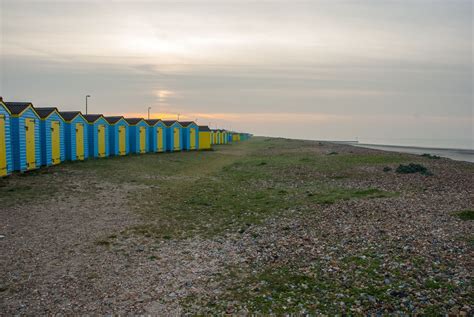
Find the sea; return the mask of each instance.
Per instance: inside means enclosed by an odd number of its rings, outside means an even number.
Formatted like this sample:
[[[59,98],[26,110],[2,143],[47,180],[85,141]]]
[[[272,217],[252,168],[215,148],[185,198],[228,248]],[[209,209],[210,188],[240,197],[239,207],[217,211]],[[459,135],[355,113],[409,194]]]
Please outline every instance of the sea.
[[[474,150],[473,139],[367,139],[361,139],[354,141],[343,142],[352,145],[362,147],[396,152],[400,152],[420,155],[425,153],[460,161],[474,162]]]

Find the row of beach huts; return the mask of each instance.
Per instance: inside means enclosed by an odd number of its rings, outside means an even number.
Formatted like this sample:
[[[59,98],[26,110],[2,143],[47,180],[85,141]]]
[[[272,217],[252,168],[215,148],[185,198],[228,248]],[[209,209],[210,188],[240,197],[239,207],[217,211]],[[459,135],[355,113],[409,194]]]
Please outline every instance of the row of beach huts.
[[[30,102],[5,102],[0,96],[0,177],[8,175],[15,171],[23,172],[45,166],[55,165],[67,160],[72,161],[134,154],[181,151],[185,150],[210,150],[212,145],[227,144],[246,140],[252,136],[247,133],[240,133],[219,129],[211,129],[207,126],[200,126],[192,121],[183,121],[135,118],[126,118],[122,116],[113,116],[109,117],[98,114],[83,114],[79,111],[71,111],[63,112],[54,107],[34,107]]]

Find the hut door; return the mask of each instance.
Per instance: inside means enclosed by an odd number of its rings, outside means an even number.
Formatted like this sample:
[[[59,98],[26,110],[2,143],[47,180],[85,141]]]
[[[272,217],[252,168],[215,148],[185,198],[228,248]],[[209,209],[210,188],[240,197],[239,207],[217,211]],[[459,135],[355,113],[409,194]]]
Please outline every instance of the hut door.
[[[190,129],[190,149],[195,149],[196,147],[196,140],[195,129],[191,128]]]
[[[52,164],[59,164],[60,162],[60,122],[58,121],[52,121],[51,124],[51,136]]]
[[[157,140],[157,150],[158,152],[162,152],[163,150],[163,128],[159,127],[157,129],[157,136],[156,134]]]
[[[175,128],[173,129],[174,137],[174,150],[179,150],[180,148],[180,133],[179,128]]]
[[[84,160],[84,128],[83,124],[79,123],[77,123],[76,126],[76,159],[79,160]]]
[[[0,176],[5,176],[7,173],[6,151],[6,134],[5,132],[6,128],[5,121],[5,117],[4,115],[0,115]]]
[[[27,170],[36,168],[36,160],[35,137],[35,120],[33,119],[26,118],[25,121],[26,153],[27,166]]]
[[[119,155],[125,155],[126,153],[126,130],[125,126],[120,126],[118,127],[119,137]]]
[[[145,148],[146,144],[146,127],[140,127],[139,131],[140,135],[140,144],[139,149],[140,153],[144,153],[146,152]]]
[[[98,156],[101,157],[105,157],[105,126],[103,125],[99,125],[98,128]]]

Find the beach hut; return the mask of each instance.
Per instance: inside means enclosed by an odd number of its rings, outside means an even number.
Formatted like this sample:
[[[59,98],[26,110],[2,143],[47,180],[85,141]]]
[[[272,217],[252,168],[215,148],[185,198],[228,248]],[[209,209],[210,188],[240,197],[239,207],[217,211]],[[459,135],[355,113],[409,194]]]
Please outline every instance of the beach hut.
[[[80,111],[67,111],[65,112],[59,112],[65,122],[64,137],[66,148],[66,159],[71,161],[82,160],[87,159],[89,151],[88,146],[88,123]]]
[[[181,124],[177,121],[171,120],[173,121],[163,121],[163,122],[166,126],[166,150],[169,151],[178,151],[182,150],[182,144],[181,140],[182,128]]]
[[[88,139],[89,157],[94,158],[101,158],[109,156],[109,124],[102,114],[89,114],[84,116],[88,123]]]
[[[224,144],[224,130],[220,129],[219,132],[218,138],[219,137],[218,143],[220,144]]]
[[[227,134],[227,143],[232,143],[232,140],[233,132],[230,132],[230,130]]]
[[[166,126],[161,119],[151,119],[146,121],[149,126],[149,152],[164,152],[166,149]]]
[[[208,126],[199,126],[199,150],[207,150],[211,149],[211,131]]]
[[[215,145],[219,144],[219,131],[217,129],[214,129],[213,131],[212,129],[213,143]]]
[[[231,141],[236,142],[240,141],[240,137],[239,133],[233,133],[233,140]]]
[[[149,126],[143,118],[125,118],[125,120],[129,125],[129,134],[130,152],[137,154],[142,154],[147,152],[149,147],[148,142],[149,137],[148,136],[148,132]]]
[[[227,144],[228,143],[227,138],[227,131],[225,130],[224,129],[222,133],[223,135],[223,144]]]
[[[127,121],[121,116],[115,116],[111,117],[104,117],[109,124],[108,128],[109,138],[109,155],[124,155],[128,154],[130,149],[129,142],[129,125]]]
[[[13,164],[11,144],[11,114],[9,110],[3,102],[2,96],[0,97],[0,177],[8,175],[13,171]]]
[[[28,102],[4,102],[5,105],[9,111],[10,115],[10,127],[11,147],[13,163],[13,170],[18,171],[25,171],[39,168],[41,164],[40,122],[40,118],[34,109],[32,104]]]
[[[183,128],[182,131],[182,146],[184,150],[195,150],[199,148],[199,127],[195,122],[191,121],[182,121],[184,122],[179,122]]]
[[[54,107],[49,107],[45,108],[41,107],[35,107],[36,112],[40,118],[40,128],[41,150],[41,165],[45,166],[58,165],[66,159],[66,154],[64,138],[65,121],[59,113],[58,109]]]

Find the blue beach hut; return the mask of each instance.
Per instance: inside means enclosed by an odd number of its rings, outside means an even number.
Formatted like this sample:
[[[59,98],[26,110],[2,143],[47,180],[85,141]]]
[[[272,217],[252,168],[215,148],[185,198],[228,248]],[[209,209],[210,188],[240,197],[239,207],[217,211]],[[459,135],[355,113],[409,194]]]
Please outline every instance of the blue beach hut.
[[[13,171],[13,164],[11,144],[11,113],[3,102],[2,96],[0,99],[0,177],[8,175]]]
[[[164,152],[166,149],[166,126],[161,119],[151,119],[146,121],[149,126],[149,152]]]
[[[182,149],[182,141],[181,143],[182,138],[181,136],[182,132],[182,128],[181,124],[177,121],[171,120],[173,121],[163,121],[163,122],[166,126],[166,150],[169,151],[181,151]]]
[[[11,127],[10,125],[11,144],[13,163],[13,170],[22,172],[39,168],[41,164],[40,122],[40,118],[34,109],[32,104],[28,102],[4,102],[11,115],[10,118]]]
[[[228,132],[227,130],[223,130],[223,144],[228,144],[228,140],[227,138]]]
[[[58,165],[66,159],[66,154],[64,138],[65,121],[64,120],[59,113],[58,109],[54,107],[42,108],[44,107],[35,107],[35,110],[40,118],[41,155],[41,165],[45,166]]]
[[[85,160],[88,156],[88,123],[80,111],[68,111],[66,112],[60,112],[60,114],[63,118],[65,122],[65,131],[64,136],[66,147],[66,159],[72,161],[81,160]]]
[[[101,114],[89,114],[84,116],[88,123],[88,139],[89,157],[94,158],[101,158],[109,156],[109,130],[108,128],[109,124]]]
[[[109,124],[109,155],[118,155],[122,156],[128,154],[130,150],[129,141],[129,124],[125,120],[123,116],[113,116],[109,117],[104,117]]]
[[[129,132],[130,152],[137,154],[142,154],[147,152],[149,147],[148,142],[149,137],[148,136],[148,132],[149,126],[143,118],[125,118],[125,119],[129,125],[129,129],[130,133]]]
[[[183,128],[182,129],[182,148],[185,150],[195,150],[199,148],[199,127],[195,122],[191,121],[186,121],[184,122],[179,122]]]

